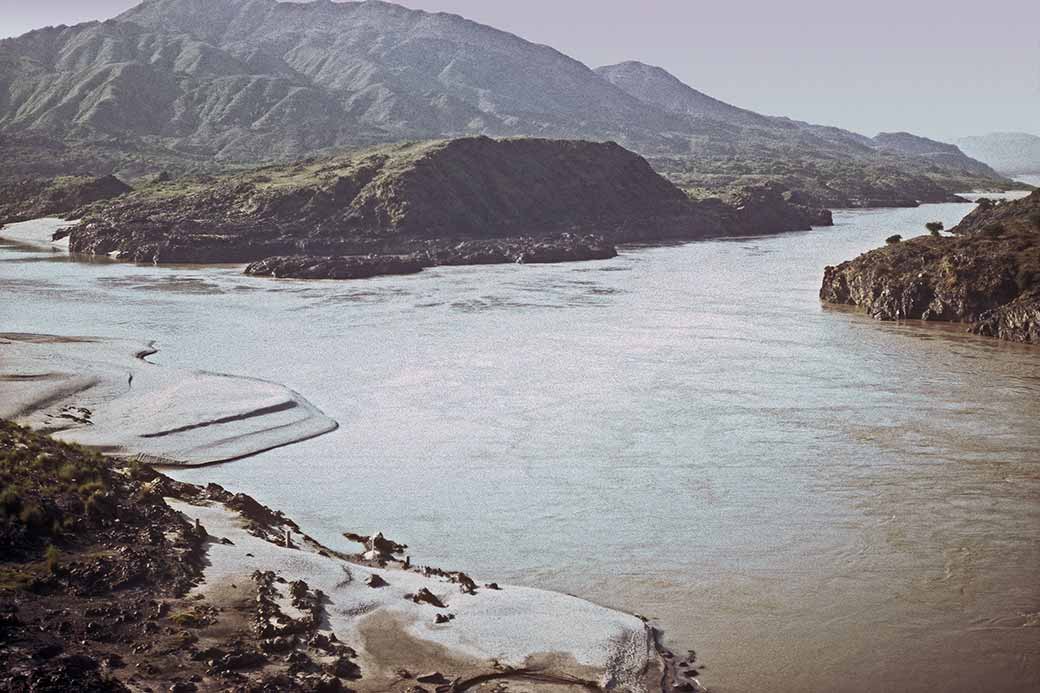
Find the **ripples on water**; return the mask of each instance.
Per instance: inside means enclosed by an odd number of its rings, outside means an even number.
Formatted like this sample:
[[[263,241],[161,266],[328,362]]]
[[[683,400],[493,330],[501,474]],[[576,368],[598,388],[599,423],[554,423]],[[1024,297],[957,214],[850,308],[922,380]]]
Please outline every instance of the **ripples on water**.
[[[287,511],[328,542],[345,529],[385,532],[416,547],[415,560],[479,572],[490,578],[561,590],[658,618],[677,647],[695,646],[708,666],[705,681],[719,691],[1035,690],[1040,683],[1040,427],[1040,350],[971,337],[958,326],[876,323],[852,311],[820,306],[817,296],[822,269],[938,219],[952,226],[971,206],[935,205],[915,209],[837,213],[835,228],[775,237],[626,250],[612,261],[564,265],[439,268],[416,275],[346,283],[281,281],[243,277],[236,268],[202,269],[25,261],[38,256],[0,247],[3,329],[158,339],[157,362],[268,378],[300,391],[343,425],[335,434],[222,467],[177,474],[187,481],[216,481]]]

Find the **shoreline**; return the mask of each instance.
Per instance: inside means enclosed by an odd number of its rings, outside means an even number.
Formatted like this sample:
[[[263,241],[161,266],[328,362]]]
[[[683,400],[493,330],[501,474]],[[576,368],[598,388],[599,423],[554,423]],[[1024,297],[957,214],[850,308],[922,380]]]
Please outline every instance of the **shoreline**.
[[[622,690],[637,693],[701,689],[692,660],[679,659],[662,646],[658,629],[644,619],[569,595],[531,588],[477,582],[461,572],[413,566],[400,545],[346,533],[343,547],[325,547],[304,533],[296,523],[241,494],[233,495],[213,483],[203,489],[155,473],[149,487],[207,536],[200,582],[185,596],[219,612],[239,609],[242,593],[229,593],[227,585],[247,585],[259,573],[271,572],[286,582],[304,581],[323,594],[324,613],[320,635],[335,636],[356,650],[362,678],[349,684],[358,693],[398,690],[463,691],[487,682],[509,681],[510,691]],[[0,418],[16,416],[19,422],[92,447],[136,469],[153,461],[135,445],[150,438],[115,434],[113,420],[129,390],[119,392],[126,362],[137,361],[133,385],[143,387],[145,401],[153,397],[174,405],[164,410],[144,408],[160,438],[179,428],[192,434],[227,425],[210,419],[186,427],[176,425],[182,412],[172,397],[183,396],[186,407],[198,406],[199,374],[156,366],[143,359],[156,352],[155,346],[94,338],[2,333],[0,343],[5,372],[0,377]],[[430,670],[446,675],[437,688],[404,688],[403,670],[413,673]],[[250,380],[205,373],[227,387],[248,387]],[[351,540],[368,539],[364,556],[350,551]],[[64,373],[42,367],[60,361]],[[195,451],[204,445],[194,440],[188,448]],[[154,383],[150,369],[164,374]],[[72,364],[81,371],[78,376],[68,372]],[[57,419],[61,412],[79,419]],[[168,382],[181,378],[180,388]]]
[[[200,466],[237,460],[334,431],[339,425],[295,392],[275,383],[241,377],[163,367],[147,362],[146,357],[157,352],[154,345],[99,338],[0,333],[0,346],[4,354],[0,391],[5,396],[0,406],[0,416],[51,434],[63,441],[85,445],[109,454],[170,466]]]

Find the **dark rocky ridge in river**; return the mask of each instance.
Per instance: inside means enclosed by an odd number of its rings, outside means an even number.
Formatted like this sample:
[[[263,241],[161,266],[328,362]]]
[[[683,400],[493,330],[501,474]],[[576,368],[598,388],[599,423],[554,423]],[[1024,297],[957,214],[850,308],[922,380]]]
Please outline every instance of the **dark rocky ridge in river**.
[[[564,233],[557,237],[547,238],[520,237],[503,239],[427,242],[423,248],[406,255],[346,255],[326,257],[303,255],[278,256],[251,263],[245,270],[246,274],[284,278],[319,279],[357,279],[385,275],[415,274],[428,266],[444,265],[515,264],[536,264],[609,259],[618,255],[614,244],[601,236],[592,234],[582,235]]]
[[[873,317],[882,320],[915,319],[966,322],[974,332],[1011,341],[1040,343],[1040,190],[1017,201],[996,203],[985,200],[952,230],[953,237],[924,236],[890,244],[835,267],[826,268],[820,295],[825,302],[860,306]]]
[[[890,168],[908,183],[901,200],[930,201],[965,189],[998,188],[1011,184],[990,171],[970,171],[913,154],[884,148],[869,138],[848,131],[755,114],[700,94],[664,71],[635,63],[593,70],[558,51],[455,15],[417,11],[382,1],[286,3],[273,0],[150,0],[110,21],[43,29],[0,42],[0,176],[119,173],[127,180],[169,169],[177,173],[280,161],[388,142],[467,135],[526,136],[613,140],[646,155],[680,157],[681,166],[658,169],[719,190],[733,183],[781,182],[816,206],[845,206],[850,198],[883,203],[894,197],[884,186]],[[846,172],[850,190],[831,194],[821,182],[836,169]],[[798,175],[783,180],[774,172],[780,162],[795,162]],[[747,175],[763,176],[762,180],[734,179]]]
[[[74,213],[82,221],[68,230],[72,252],[107,254],[138,262],[253,262],[277,256],[310,256],[310,262],[274,260],[253,267],[256,272],[284,274],[294,266],[313,277],[313,267],[323,263],[333,275],[363,270],[358,261],[329,263],[327,257],[353,255],[407,255],[424,265],[559,261],[613,257],[615,242],[649,242],[782,232],[830,224],[830,212],[789,204],[775,188],[752,188],[721,198],[694,200],[653,171],[645,159],[613,143],[530,139],[495,140],[483,137],[388,146],[358,154],[308,161],[225,176],[153,184],[116,199],[92,205]]]

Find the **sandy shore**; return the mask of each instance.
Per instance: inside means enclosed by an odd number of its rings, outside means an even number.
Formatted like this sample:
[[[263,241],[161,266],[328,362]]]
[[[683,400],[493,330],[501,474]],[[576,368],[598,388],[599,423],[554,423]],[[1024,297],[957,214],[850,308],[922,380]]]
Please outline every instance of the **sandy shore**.
[[[607,609],[568,595],[509,585],[488,587],[480,583],[471,592],[440,571],[428,572],[391,558],[382,568],[378,561],[346,560],[347,552],[361,547],[344,542],[340,552],[324,547],[289,529],[291,544],[286,548],[278,533],[261,537],[247,530],[245,518],[221,504],[196,505],[168,498],[167,503],[202,525],[215,540],[210,545],[204,582],[192,593],[218,607],[238,596],[227,585],[247,585],[254,570],[271,571],[287,581],[301,580],[325,593],[326,633],[355,648],[363,676],[350,684],[358,692],[405,690],[404,671],[416,676],[437,671],[448,681],[478,679],[490,682],[508,682],[509,692],[597,690],[644,692],[660,690],[665,668],[652,628],[638,617]],[[416,602],[411,597],[427,589],[445,606]]]
[[[337,424],[296,393],[280,385],[252,379],[156,366],[144,358],[155,351],[150,344],[88,337],[61,337],[48,335],[0,334],[0,416],[53,434],[58,439],[90,446],[111,454],[140,456],[145,461],[170,465],[200,465],[238,459],[335,430]]]
[[[203,581],[194,594],[216,609],[238,609],[243,595],[233,586],[251,584],[254,571],[272,571],[288,582],[303,580],[326,595],[324,631],[357,650],[363,677],[351,684],[356,691],[538,691],[611,690],[643,693],[665,690],[698,690],[694,679],[676,679],[675,659],[658,646],[654,628],[639,618],[563,594],[516,586],[487,584],[442,571],[417,569],[399,555],[360,555],[361,547],[345,539],[342,547],[327,548],[306,537],[292,521],[258,531],[256,523],[220,502],[167,500],[191,520],[198,520],[216,540],[209,542]],[[97,338],[0,333],[0,416],[53,434],[61,440],[94,446],[108,453],[156,462],[196,465],[238,458],[326,432],[337,425],[297,394],[276,384],[242,378],[156,366],[144,359],[155,351],[150,344]],[[414,687],[412,678],[439,671],[446,683]],[[412,599],[426,591],[441,604]]]
[[[51,240],[54,232],[61,228],[73,225],[75,221],[68,221],[58,218],[43,218],[0,226],[0,238],[36,248],[68,252],[69,246],[69,241],[67,237],[58,241]]]

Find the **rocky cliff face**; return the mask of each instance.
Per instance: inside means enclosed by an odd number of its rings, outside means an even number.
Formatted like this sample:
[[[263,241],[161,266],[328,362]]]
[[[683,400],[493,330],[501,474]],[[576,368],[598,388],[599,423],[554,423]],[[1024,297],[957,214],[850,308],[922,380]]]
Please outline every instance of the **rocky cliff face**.
[[[859,306],[879,320],[918,319],[966,322],[974,332],[1013,341],[1040,343],[1040,195],[1039,191],[1021,200],[999,203],[983,202],[953,230],[954,237],[925,236],[890,244],[835,267],[826,268],[820,296],[826,302]]]
[[[830,223],[829,212],[788,204],[776,188],[755,188],[721,199],[694,200],[652,170],[644,159],[613,143],[527,139],[495,140],[483,137],[390,146],[366,152],[212,178],[157,183],[111,201],[80,209],[81,223],[68,231],[72,251],[149,262],[253,262],[276,256],[410,255],[426,265],[492,262],[533,262],[612,257],[614,242],[698,239],[715,236],[771,233]],[[258,266],[282,269],[303,265],[281,261]]]

